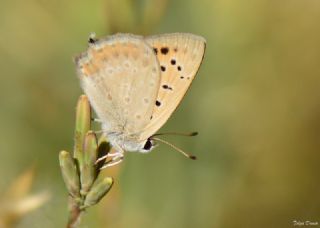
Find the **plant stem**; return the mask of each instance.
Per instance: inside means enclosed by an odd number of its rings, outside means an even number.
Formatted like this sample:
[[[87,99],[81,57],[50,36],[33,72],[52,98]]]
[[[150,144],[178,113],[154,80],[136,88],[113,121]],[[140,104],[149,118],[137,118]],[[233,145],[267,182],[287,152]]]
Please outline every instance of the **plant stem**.
[[[69,197],[69,216],[68,223],[66,227],[69,228],[77,228],[80,224],[81,217],[83,213],[83,211],[79,208],[79,204],[70,196]]]

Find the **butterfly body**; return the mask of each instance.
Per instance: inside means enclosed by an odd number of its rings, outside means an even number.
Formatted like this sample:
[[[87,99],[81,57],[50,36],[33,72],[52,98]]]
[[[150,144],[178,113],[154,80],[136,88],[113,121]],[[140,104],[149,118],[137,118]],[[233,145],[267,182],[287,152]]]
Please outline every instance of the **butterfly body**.
[[[114,147],[119,151],[134,151],[147,152],[152,150],[154,146],[151,136],[167,121],[180,102],[191,83],[201,63],[205,48],[205,41],[202,37],[190,34],[176,33],[145,37],[128,34],[116,34],[100,40],[90,39],[88,51],[79,55],[76,59],[77,70],[81,85],[99,119],[102,123],[102,130]]]
[[[143,149],[148,139],[144,140],[139,140],[139,138],[138,137],[133,135],[131,136],[127,136],[125,132],[118,132],[120,133],[112,132],[107,132],[106,135],[108,139],[114,147],[120,149],[117,147],[119,147],[125,151],[132,152],[137,152],[135,151],[144,152],[148,152],[152,150],[154,148],[153,147],[148,150]]]

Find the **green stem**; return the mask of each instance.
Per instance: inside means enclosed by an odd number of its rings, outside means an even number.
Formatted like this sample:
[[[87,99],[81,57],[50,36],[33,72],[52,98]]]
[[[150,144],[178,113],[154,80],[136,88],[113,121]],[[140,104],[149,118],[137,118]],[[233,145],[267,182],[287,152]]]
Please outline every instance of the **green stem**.
[[[83,212],[84,211],[80,209],[79,204],[79,203],[74,200],[75,199],[70,196],[69,197],[69,217],[68,222],[66,227],[69,228],[75,228],[79,227],[81,219]]]

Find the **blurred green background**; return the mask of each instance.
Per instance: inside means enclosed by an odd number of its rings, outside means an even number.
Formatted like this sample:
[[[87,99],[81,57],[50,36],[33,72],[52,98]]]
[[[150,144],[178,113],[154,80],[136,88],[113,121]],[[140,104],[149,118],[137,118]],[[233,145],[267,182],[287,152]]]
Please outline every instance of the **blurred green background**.
[[[94,1],[2,0],[0,11],[0,180],[0,193],[4,191],[9,183],[30,166],[35,165],[36,175],[32,193],[48,189],[53,196],[43,207],[28,214],[19,222],[18,227],[64,227],[67,219],[67,194],[60,173],[57,153],[62,149],[72,150],[74,125],[74,114],[77,97],[82,94],[71,57],[85,50],[89,32],[96,32],[98,37],[118,32],[129,32],[141,34],[153,34],[175,32],[190,32],[204,36],[207,40],[207,50],[203,64],[190,91],[163,130],[189,131],[196,130],[201,134],[195,138],[167,137],[168,140],[198,156],[198,161],[190,161],[163,144],[148,155],[129,153],[117,170],[108,169],[103,172],[116,178],[115,186],[101,203],[87,212],[82,221],[82,227],[151,227],[156,228],[169,227],[292,227],[294,220],[320,222],[320,183],[319,179],[320,145],[320,0],[292,0],[288,1],[182,0],[169,1],[159,0],[98,0]]]

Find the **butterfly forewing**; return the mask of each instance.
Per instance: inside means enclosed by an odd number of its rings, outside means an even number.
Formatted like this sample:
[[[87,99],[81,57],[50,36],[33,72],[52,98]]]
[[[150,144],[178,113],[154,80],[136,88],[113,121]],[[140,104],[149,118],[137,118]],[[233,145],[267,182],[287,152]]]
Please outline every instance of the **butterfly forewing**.
[[[168,34],[152,36],[145,38],[146,42],[153,48],[159,62],[161,73],[161,79],[157,96],[150,122],[141,133],[140,138],[145,139],[149,137],[157,131],[168,119],[174,111],[187,91],[199,68],[203,58],[205,49],[205,38],[191,34],[177,33]]]
[[[150,121],[153,110],[153,105],[156,99],[158,92],[160,80],[160,68],[156,57],[151,47],[146,44],[142,37],[138,36],[122,34],[111,36],[104,40],[100,40],[90,45],[87,51],[79,56],[76,61],[80,79],[82,86],[99,118],[104,124],[104,130],[109,132],[124,133],[125,136],[129,136],[141,131]]]

